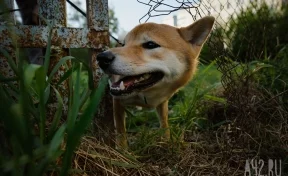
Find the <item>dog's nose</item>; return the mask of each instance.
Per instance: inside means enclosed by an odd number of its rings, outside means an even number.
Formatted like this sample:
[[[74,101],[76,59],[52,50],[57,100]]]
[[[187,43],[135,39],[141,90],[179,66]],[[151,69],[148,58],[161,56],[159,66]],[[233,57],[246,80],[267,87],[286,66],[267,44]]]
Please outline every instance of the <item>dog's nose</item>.
[[[115,56],[112,52],[108,51],[104,52],[103,52],[97,55],[97,58],[96,58],[100,67],[100,68],[104,70],[108,68],[111,63],[112,63],[115,58]]]

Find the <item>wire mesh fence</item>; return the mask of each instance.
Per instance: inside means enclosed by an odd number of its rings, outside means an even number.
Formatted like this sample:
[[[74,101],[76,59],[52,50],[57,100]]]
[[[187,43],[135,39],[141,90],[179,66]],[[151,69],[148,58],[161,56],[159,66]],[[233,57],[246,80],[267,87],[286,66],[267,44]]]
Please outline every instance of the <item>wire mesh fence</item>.
[[[213,60],[217,60],[218,69],[222,72],[222,82],[226,95],[232,106],[237,106],[241,112],[246,112],[244,106],[246,100],[248,100],[247,93],[249,92],[252,75],[247,74],[251,71],[251,65],[257,68],[262,67],[255,60],[260,61],[275,58],[277,54],[282,48],[288,44],[287,35],[283,34],[286,29],[287,12],[284,8],[288,2],[284,0],[237,0],[233,1],[227,0],[178,0],[174,1],[164,0],[136,0],[140,3],[149,7],[148,12],[138,21],[141,23],[148,21],[152,18],[159,16],[164,16],[163,23],[179,27],[183,27],[189,25],[194,21],[208,15],[215,16],[216,23],[209,39],[200,56],[200,61],[207,64]],[[239,66],[242,71],[239,71]],[[285,92],[286,86],[283,90]],[[247,114],[243,114],[245,117]]]
[[[287,106],[288,89],[287,84],[287,53],[288,36],[286,33],[288,24],[287,1],[277,0],[237,0],[233,1],[227,0],[178,0],[174,1],[164,0],[138,0],[139,3],[149,6],[149,11],[138,21],[141,23],[148,21],[152,18],[159,16],[164,16],[163,22],[172,26],[183,27],[204,16],[210,15],[215,17],[216,23],[208,41],[204,46],[200,58],[200,62],[207,64],[216,59],[218,69],[222,74],[221,80],[223,88],[223,92],[222,96],[227,100],[227,107],[223,108],[220,112],[218,107],[215,107],[218,120],[223,118],[231,122],[229,128],[234,126],[244,134],[251,134],[255,140],[264,141],[271,137],[277,141],[277,137],[271,133],[278,134],[287,139]],[[226,148],[225,153],[233,153],[231,149],[239,147],[246,148],[240,144],[247,144],[246,138],[241,135],[235,136],[236,142],[232,147],[225,144]],[[268,141],[266,144],[268,148],[272,146]],[[249,157],[249,154],[244,152],[245,157]],[[255,146],[249,150],[257,150]],[[273,154],[281,153],[280,150]],[[262,149],[266,147],[257,146]],[[278,109],[274,107],[283,107]]]

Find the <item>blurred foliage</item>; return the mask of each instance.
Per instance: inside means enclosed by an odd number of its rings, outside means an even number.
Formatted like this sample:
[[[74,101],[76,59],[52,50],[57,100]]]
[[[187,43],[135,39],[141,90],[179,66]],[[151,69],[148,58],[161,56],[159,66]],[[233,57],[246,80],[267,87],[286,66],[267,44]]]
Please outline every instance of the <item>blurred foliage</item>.
[[[231,20],[226,31],[229,49],[231,49],[233,57],[232,59],[243,62],[248,61],[259,59],[266,57],[274,58],[277,54],[288,42],[288,27],[287,23],[288,17],[288,13],[287,6],[283,6],[280,10],[277,6],[269,6],[264,3],[259,6],[257,3],[253,3],[246,9],[241,11],[239,15]]]
[[[115,34],[118,33],[118,29],[119,23],[117,17],[115,15],[114,9],[109,8],[108,15],[109,13],[109,31],[111,34]]]
[[[277,55],[273,58],[267,57],[261,60],[262,64],[260,66],[264,64],[266,65],[270,65],[270,66],[260,70],[258,73],[253,75],[254,81],[255,79],[258,83],[260,85],[265,89],[275,95],[280,95],[279,97],[286,107],[288,107],[288,45],[284,47],[276,54]]]
[[[230,20],[228,27],[225,34],[226,39],[230,53],[229,57],[235,61],[245,63],[249,66],[254,65],[253,69],[257,71],[251,75],[256,82],[266,90],[276,95],[281,94],[280,98],[283,99],[282,103],[288,104],[288,93],[286,92],[288,89],[288,56],[288,32],[288,27],[287,23],[288,19],[288,6],[283,4],[282,8],[275,6],[270,6],[264,3],[257,5],[257,3],[253,3],[245,10],[242,9],[241,13],[236,17]]]
[[[223,54],[224,49],[225,31],[222,27],[217,27],[216,29],[212,30],[212,31],[208,40],[204,45],[200,54],[199,59],[200,57],[200,62],[204,64],[208,64],[208,65]]]

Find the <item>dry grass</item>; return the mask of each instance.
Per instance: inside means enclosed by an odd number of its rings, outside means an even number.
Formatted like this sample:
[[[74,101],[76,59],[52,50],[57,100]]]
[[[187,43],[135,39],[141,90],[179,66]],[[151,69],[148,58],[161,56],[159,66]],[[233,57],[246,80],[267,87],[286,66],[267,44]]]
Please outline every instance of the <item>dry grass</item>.
[[[243,176],[245,168],[245,160],[254,158],[263,159],[266,167],[269,158],[282,160],[283,173],[287,172],[288,136],[288,108],[283,106],[279,95],[273,95],[267,91],[259,88],[255,85],[250,85],[248,91],[239,85],[235,86],[235,90],[228,92],[224,92],[224,96],[228,98],[228,103],[226,107],[217,103],[205,102],[208,108],[208,113],[209,121],[214,124],[224,120],[228,122],[219,126],[205,130],[185,131],[184,140],[161,142],[155,138],[144,148],[140,148],[141,139],[141,135],[153,135],[153,131],[146,131],[131,138],[136,141],[131,144],[129,152],[111,148],[93,138],[87,136],[83,138],[80,146],[76,153],[73,166],[75,175],[145,175],[178,175],[213,176],[229,176],[236,175]],[[232,96],[228,95],[231,93],[235,94]],[[265,167],[262,172],[265,173]]]

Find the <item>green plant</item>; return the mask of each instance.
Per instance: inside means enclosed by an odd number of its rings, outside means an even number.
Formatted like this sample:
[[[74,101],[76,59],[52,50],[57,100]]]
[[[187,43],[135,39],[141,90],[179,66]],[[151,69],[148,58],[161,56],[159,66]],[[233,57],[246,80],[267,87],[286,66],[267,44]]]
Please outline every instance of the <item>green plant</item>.
[[[201,52],[199,57],[201,63],[209,65],[210,63],[214,61],[223,54],[224,49],[225,31],[223,28],[218,26],[213,30],[212,31],[208,40],[204,45]]]
[[[227,40],[229,40],[228,45],[229,49],[231,49],[233,57],[232,59],[243,62],[246,61],[252,61],[260,58],[269,57],[274,58],[283,46],[287,45],[288,41],[287,26],[286,22],[288,17],[287,8],[285,5],[281,10],[277,7],[273,6],[269,6],[264,3],[259,6],[257,3],[253,3],[246,9],[241,11],[239,15],[231,20],[230,20],[227,31]]]
[[[196,128],[204,129],[209,128],[208,124],[205,124],[207,119],[207,108],[203,102],[203,101],[207,100],[226,104],[225,99],[219,97],[212,93],[221,87],[220,79],[221,75],[217,70],[215,66],[215,61],[206,66],[203,65],[199,67],[199,70],[192,80],[189,85],[184,88],[185,93],[184,97],[185,97],[184,101],[177,103],[172,109],[174,113],[171,114],[172,118],[171,117],[170,121],[175,124],[180,124],[184,129],[189,130]]]
[[[44,66],[27,64],[23,58],[17,56],[17,65],[5,49],[0,48],[0,52],[5,56],[6,60],[15,73],[15,77],[12,79],[0,74],[0,129],[1,133],[0,162],[0,175],[31,175],[39,176],[49,172],[57,172],[61,175],[67,175],[70,168],[74,151],[78,145],[81,137],[85,132],[86,128],[90,123],[103,95],[107,81],[106,77],[102,78],[97,89],[90,95],[90,100],[87,104],[81,115],[79,115],[82,106],[87,100],[87,89],[80,90],[80,74],[85,63],[80,63],[73,57],[69,56],[63,57],[48,75],[48,68],[50,59],[51,37],[51,29],[49,35],[50,35],[46,51]],[[70,90],[68,112],[66,121],[62,118],[63,98],[58,91],[58,85],[52,85],[51,81],[55,73],[62,64],[66,65],[67,60],[75,60],[72,65],[72,68],[68,68],[61,79],[58,84],[69,79],[69,86]],[[58,99],[57,110],[52,121],[47,118],[47,106],[49,103],[48,99],[53,91]],[[57,164],[59,160],[63,160],[61,166]],[[16,49],[16,56],[19,55],[18,49]],[[73,71],[75,74],[74,78],[72,75]],[[65,121],[60,124],[60,120]]]
[[[273,58],[267,57],[263,59],[262,59],[261,63],[258,63],[258,68],[261,67],[269,65],[269,67],[265,67],[265,68],[260,70],[255,74],[253,75],[254,80],[263,88],[276,95],[280,95],[280,97],[283,103],[287,105],[288,103],[288,85],[287,87],[288,81],[288,50],[288,45],[284,47],[276,54],[277,55]],[[256,68],[253,69],[257,69],[257,66]]]
[[[171,135],[173,146],[178,146],[176,144],[183,140],[182,136],[185,132],[196,128],[205,130],[210,128],[213,124],[208,124],[207,117],[207,111],[210,109],[202,102],[208,101],[226,104],[226,100],[213,93],[221,87],[220,84],[221,73],[217,69],[214,61],[208,65],[200,64],[199,69],[190,83],[176,93],[169,101],[169,120]],[[127,110],[127,126],[128,132],[134,136],[133,139],[132,150],[138,154],[143,154],[151,147],[158,146],[159,139],[163,133],[163,130],[159,129],[159,122],[155,110],[148,110],[144,109],[140,111],[135,108]]]

